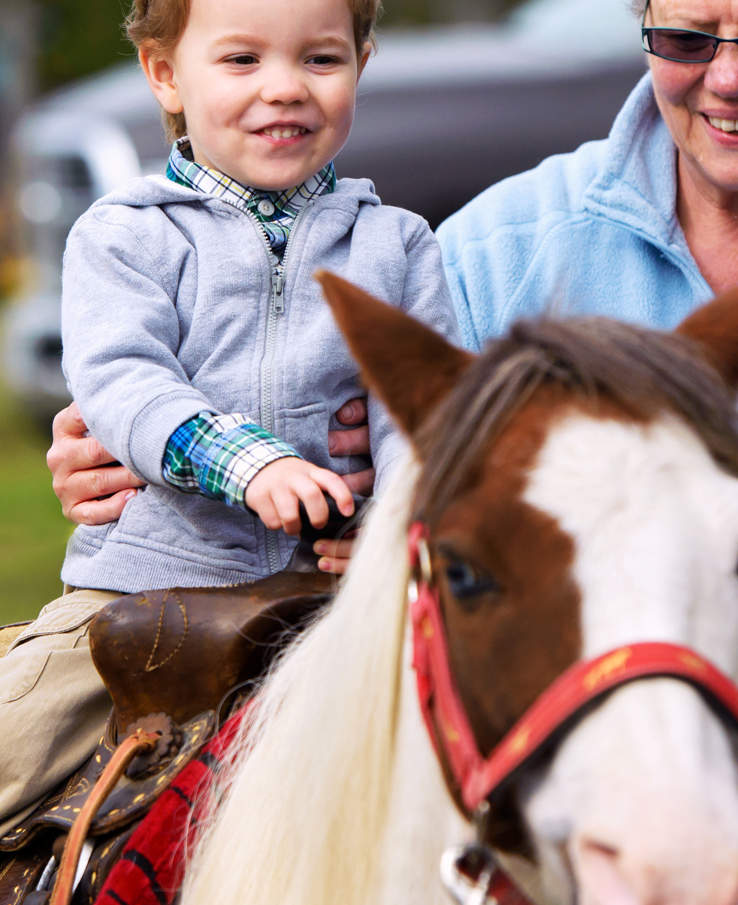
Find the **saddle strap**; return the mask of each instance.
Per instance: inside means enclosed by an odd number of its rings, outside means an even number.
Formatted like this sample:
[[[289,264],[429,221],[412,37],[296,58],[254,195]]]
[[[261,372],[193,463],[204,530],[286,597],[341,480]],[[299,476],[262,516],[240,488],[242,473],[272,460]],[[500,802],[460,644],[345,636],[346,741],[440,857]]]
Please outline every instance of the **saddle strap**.
[[[49,905],[69,905],[74,889],[74,881],[81,852],[92,821],[99,808],[111,792],[133,759],[140,754],[149,752],[154,749],[159,739],[159,733],[144,732],[140,727],[120,744],[95,785],[71,828],[65,844],[54,888]]]
[[[251,699],[230,717],[220,730],[188,764],[156,801],[144,820],[134,830],[120,857],[107,875],[103,886],[95,900],[95,905],[119,905],[123,902],[138,905],[173,905],[184,876],[186,852],[190,850],[203,820],[207,820],[218,794],[215,790],[219,769],[230,761],[233,741],[248,725],[249,713],[255,702]]]

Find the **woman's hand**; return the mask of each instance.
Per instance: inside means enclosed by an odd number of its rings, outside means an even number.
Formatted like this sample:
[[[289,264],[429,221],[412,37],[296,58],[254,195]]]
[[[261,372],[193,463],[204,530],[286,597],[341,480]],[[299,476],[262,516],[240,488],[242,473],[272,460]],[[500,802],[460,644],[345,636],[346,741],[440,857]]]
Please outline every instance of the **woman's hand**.
[[[365,398],[357,398],[348,401],[336,414],[337,421],[351,429],[329,431],[329,454],[334,457],[357,455],[369,456],[370,452],[367,404]],[[313,551],[319,556],[318,568],[323,571],[339,575],[345,574],[353,552],[356,532],[352,531],[339,540],[327,539],[318,540],[313,546]],[[344,480],[352,492],[358,495],[368,497],[372,494],[375,475],[373,467],[358,472],[344,475]]]
[[[61,503],[63,515],[74,522],[87,525],[98,525],[118,519],[126,503],[144,483],[123,466],[115,463],[115,459],[92,437],[87,435],[87,428],[76,404],[73,402],[55,416],[52,429],[52,444],[47,454],[47,464],[52,473],[52,486]]]
[[[370,452],[367,403],[365,398],[358,398],[347,401],[336,414],[338,422],[352,429],[329,431],[329,454],[334,457],[357,455],[369,456]],[[344,479],[353,493],[367,497],[372,495],[375,473],[373,467],[358,472],[345,475]]]
[[[321,571],[342,575],[346,573],[353,551],[355,542],[356,532],[352,532],[338,540],[319,540],[313,546],[313,552],[319,556],[318,567]]]

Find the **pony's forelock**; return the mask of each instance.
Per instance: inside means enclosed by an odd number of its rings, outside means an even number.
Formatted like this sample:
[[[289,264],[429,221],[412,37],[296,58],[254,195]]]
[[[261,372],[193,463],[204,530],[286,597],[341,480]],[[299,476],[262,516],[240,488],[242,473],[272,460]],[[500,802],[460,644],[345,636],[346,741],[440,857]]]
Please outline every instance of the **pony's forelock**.
[[[419,483],[423,490],[416,503],[416,514],[432,524],[458,494],[462,481],[467,480],[489,447],[541,385],[554,382],[567,388],[571,399],[596,410],[598,398],[613,402],[635,420],[650,419],[665,411],[678,415],[699,435],[715,460],[730,472],[738,475],[738,435],[733,397],[715,371],[687,338],[599,317],[578,317],[565,319],[541,319],[517,322],[506,336],[492,342],[424,425],[418,440],[426,460]],[[436,442],[437,436],[445,436],[445,443]]]

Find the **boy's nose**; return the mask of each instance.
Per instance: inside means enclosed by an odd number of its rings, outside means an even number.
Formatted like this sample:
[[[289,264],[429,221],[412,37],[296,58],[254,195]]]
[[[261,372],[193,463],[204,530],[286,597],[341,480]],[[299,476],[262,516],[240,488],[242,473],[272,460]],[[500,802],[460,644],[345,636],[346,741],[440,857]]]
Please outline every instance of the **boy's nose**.
[[[272,104],[278,103],[285,104],[292,104],[306,101],[309,95],[307,84],[301,73],[293,67],[282,65],[270,67],[262,73],[264,77],[261,92],[261,97],[264,102]]]

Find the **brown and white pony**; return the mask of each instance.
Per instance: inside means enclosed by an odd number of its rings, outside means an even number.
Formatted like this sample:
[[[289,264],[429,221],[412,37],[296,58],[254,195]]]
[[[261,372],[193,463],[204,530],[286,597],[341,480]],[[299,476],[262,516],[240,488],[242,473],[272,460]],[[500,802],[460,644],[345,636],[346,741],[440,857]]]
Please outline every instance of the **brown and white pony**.
[[[367,521],[355,560],[331,610],[293,646],[264,687],[256,723],[249,728],[228,792],[190,867],[182,905],[435,905],[449,901],[437,874],[444,848],[473,838],[475,832],[443,750],[437,758],[420,714],[408,632],[408,526],[421,518],[427,532],[432,576],[440,603],[453,682],[480,752],[486,757],[544,689],[575,662],[643,641],[690,647],[735,681],[738,674],[738,455],[734,395],[738,374],[738,292],[700,309],[672,335],[598,319],[522,322],[477,358],[458,350],[407,317],[332,276],[322,275],[323,286],[369,386],[385,401],[415,450]],[[549,905],[738,905],[738,773],[735,725],[689,682],[654,676],[626,684],[592,705],[494,793],[484,836],[533,902]]]

